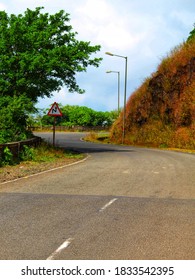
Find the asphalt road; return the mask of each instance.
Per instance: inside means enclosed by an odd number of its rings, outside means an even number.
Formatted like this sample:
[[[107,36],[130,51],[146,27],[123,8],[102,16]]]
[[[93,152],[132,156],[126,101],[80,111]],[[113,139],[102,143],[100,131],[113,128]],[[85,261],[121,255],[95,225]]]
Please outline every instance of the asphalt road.
[[[195,259],[195,156],[192,154],[124,146],[96,144],[79,141],[83,134],[75,133],[56,133],[56,145],[88,153],[88,158],[81,163],[12,182],[0,185],[0,259],[59,259],[160,259]],[[39,135],[51,142],[52,135],[44,133]]]

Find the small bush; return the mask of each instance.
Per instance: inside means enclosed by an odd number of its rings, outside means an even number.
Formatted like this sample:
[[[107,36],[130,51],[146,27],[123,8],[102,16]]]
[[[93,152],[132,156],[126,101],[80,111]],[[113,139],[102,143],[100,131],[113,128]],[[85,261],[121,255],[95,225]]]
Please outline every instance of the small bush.
[[[5,147],[5,150],[4,148],[1,160],[1,165],[12,165],[14,163],[13,159],[13,155],[9,148],[7,147]]]
[[[24,161],[29,161],[34,159],[35,155],[35,149],[32,147],[30,147],[26,145],[25,146],[24,144],[23,149],[20,154],[20,159]]]

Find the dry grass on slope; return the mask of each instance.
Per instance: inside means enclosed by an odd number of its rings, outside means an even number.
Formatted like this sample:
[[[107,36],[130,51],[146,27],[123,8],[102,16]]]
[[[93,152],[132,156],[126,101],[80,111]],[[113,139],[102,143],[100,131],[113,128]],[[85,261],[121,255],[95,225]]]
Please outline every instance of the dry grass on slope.
[[[127,144],[141,144],[159,147],[170,147],[191,149],[195,149],[195,40],[189,42],[181,45],[173,50],[167,57],[163,59],[156,72],[146,79],[142,85],[132,94],[127,103],[126,110],[126,125],[125,129],[126,133],[125,142]],[[112,127],[111,136],[111,140],[115,142],[121,142],[122,132],[122,112],[119,118]]]

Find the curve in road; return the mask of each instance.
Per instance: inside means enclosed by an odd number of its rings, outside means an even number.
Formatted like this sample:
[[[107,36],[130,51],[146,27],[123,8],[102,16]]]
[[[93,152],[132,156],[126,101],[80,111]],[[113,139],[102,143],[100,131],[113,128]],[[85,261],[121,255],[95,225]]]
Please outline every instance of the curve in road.
[[[2,186],[0,196],[0,231],[1,259],[195,259],[195,239],[194,235],[195,223],[194,219],[195,201],[195,177],[194,173],[195,159],[193,154],[171,152],[152,149],[139,148],[124,146],[95,144],[79,141],[83,134],[76,133],[56,133],[56,139],[59,146],[89,153],[90,157],[83,163],[7,184]],[[50,141],[53,135],[45,133],[38,135]]]

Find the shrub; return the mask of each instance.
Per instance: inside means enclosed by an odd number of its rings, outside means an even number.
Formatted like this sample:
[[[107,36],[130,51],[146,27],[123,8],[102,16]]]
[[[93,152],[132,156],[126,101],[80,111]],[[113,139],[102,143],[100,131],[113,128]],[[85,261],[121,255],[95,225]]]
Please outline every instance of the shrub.
[[[1,165],[12,165],[14,163],[13,159],[13,155],[9,148],[7,147],[5,147],[3,151],[2,157],[1,160]]]
[[[34,159],[35,155],[35,151],[33,147],[30,147],[26,145],[25,146],[24,144],[23,149],[20,154],[20,159],[24,161],[29,161]]]

